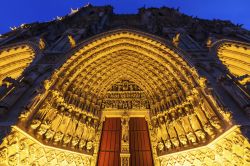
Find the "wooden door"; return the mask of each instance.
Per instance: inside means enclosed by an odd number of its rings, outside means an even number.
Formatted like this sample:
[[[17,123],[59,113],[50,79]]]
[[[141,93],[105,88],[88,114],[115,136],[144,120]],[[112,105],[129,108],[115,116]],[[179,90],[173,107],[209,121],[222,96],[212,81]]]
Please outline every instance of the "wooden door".
[[[104,123],[103,126],[102,134],[100,143],[100,147],[98,159],[98,166],[120,166],[120,157],[121,137],[121,119],[119,118],[106,118]]]
[[[146,118],[130,118],[129,124],[130,142],[130,155],[131,153],[130,160],[130,166],[152,166],[153,164],[153,160],[151,150],[149,135],[147,123],[145,119]]]

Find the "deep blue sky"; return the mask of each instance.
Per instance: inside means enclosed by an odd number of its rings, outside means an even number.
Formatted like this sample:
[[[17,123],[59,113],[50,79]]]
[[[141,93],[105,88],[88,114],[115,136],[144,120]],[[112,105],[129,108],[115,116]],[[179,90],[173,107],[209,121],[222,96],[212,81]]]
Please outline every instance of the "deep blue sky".
[[[89,2],[94,5],[105,5],[109,4],[113,6],[115,13],[136,13],[138,8],[145,6],[146,7],[159,7],[164,6],[171,7],[180,8],[180,11],[186,14],[201,17],[199,18],[213,19],[213,18],[230,20],[234,23],[244,24],[244,28],[250,29],[250,0],[1,0],[0,5],[0,34],[9,31],[9,26],[18,26],[23,23],[29,23],[37,21],[41,22],[51,20],[57,16],[62,16],[67,14],[70,12],[70,8],[75,8],[83,6]]]

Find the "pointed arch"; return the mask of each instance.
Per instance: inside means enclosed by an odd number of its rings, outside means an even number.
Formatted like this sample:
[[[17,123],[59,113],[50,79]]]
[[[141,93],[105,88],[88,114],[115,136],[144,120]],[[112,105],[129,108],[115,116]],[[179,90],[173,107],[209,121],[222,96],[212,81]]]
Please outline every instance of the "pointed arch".
[[[97,151],[93,145],[98,143],[94,136],[100,132],[99,128],[103,107],[102,103],[105,99],[107,93],[111,86],[122,80],[127,80],[134,83],[143,91],[150,106],[146,109],[150,114],[150,122],[155,129],[155,138],[152,144],[160,154],[170,153],[174,149],[178,148],[185,149],[191,146],[207,143],[224,131],[227,127],[227,120],[221,109],[216,105],[216,101],[211,94],[205,94],[206,84],[206,80],[200,77],[189,61],[184,58],[183,54],[169,43],[158,37],[132,30],[124,29],[120,29],[95,36],[79,44],[75,49],[68,53],[68,58],[58,70],[54,72],[49,80],[46,80],[46,90],[39,101],[35,103],[30,112],[22,121],[24,128],[31,135],[38,139],[42,138],[43,143],[85,153],[92,154]],[[171,144],[172,149],[162,148],[162,145],[167,147]]]
[[[156,92],[164,96],[166,89],[169,87],[166,83],[178,85],[185,95],[187,92],[183,89],[190,89],[198,85],[194,77],[198,78],[198,74],[192,69],[192,65],[181,57],[180,56],[180,52],[175,49],[172,45],[168,43],[168,47],[162,40],[140,32],[136,32],[129,30],[117,30],[117,31],[106,33],[93,38],[92,41],[84,42],[78,45],[71,55],[71,56],[61,68],[58,73],[59,75],[64,76],[57,83],[56,87],[59,89],[63,87],[63,91],[67,91],[67,88],[76,89],[74,88],[70,87],[79,82],[85,82],[87,85],[83,83],[82,86],[88,85],[93,81],[99,80],[99,84],[95,84],[94,89],[99,92],[102,92],[104,88],[100,85],[107,85],[103,80],[107,82],[111,80],[113,73],[107,70],[110,66],[114,66],[111,71],[115,71],[115,68],[120,68],[120,64],[125,61],[128,63],[122,63],[128,72],[134,70],[137,75],[138,75],[137,80],[147,78],[149,81],[143,81],[142,86],[148,89],[143,89],[149,92],[151,98],[155,98],[151,95]],[[93,75],[93,71],[97,71],[100,73]],[[187,87],[182,87],[184,82]],[[106,71],[102,73],[100,70]],[[116,64],[112,61],[118,62]],[[152,79],[156,77],[156,80]],[[100,98],[104,95],[102,94]]]

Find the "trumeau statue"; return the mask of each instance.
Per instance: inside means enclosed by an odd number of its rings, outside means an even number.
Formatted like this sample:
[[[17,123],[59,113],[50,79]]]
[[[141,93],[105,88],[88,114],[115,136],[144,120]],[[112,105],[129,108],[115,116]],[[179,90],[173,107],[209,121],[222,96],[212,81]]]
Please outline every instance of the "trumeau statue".
[[[144,165],[250,165],[249,149],[250,101],[249,79],[250,71],[250,32],[228,21],[211,20],[203,20],[182,14],[176,9],[164,7],[160,8],[140,8],[138,14],[120,15],[115,14],[111,6],[96,7],[91,5],[87,5],[51,22],[26,24],[18,27],[0,37],[0,137],[3,141],[0,145],[0,165],[106,165],[132,165],[140,165],[141,160]]]
[[[121,140],[122,138],[122,142],[127,143],[129,140],[129,118],[126,112],[125,111],[121,120],[122,131],[122,135]]]

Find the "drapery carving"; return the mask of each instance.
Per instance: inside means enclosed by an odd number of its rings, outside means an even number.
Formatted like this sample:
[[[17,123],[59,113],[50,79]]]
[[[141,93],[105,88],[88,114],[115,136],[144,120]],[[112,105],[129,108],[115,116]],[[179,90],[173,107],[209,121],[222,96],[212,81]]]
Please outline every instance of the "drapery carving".
[[[154,129],[154,133],[156,133],[157,139],[158,144],[159,154],[163,154],[167,152],[171,152],[176,150],[180,148],[192,147],[208,142],[216,136],[220,134],[225,128],[225,124],[222,118],[215,114],[215,113],[211,108],[207,108],[205,103],[201,100],[197,98],[199,96],[193,96],[188,98],[186,102],[178,105],[178,107],[173,108],[164,112],[156,117],[152,119],[152,124]]]

